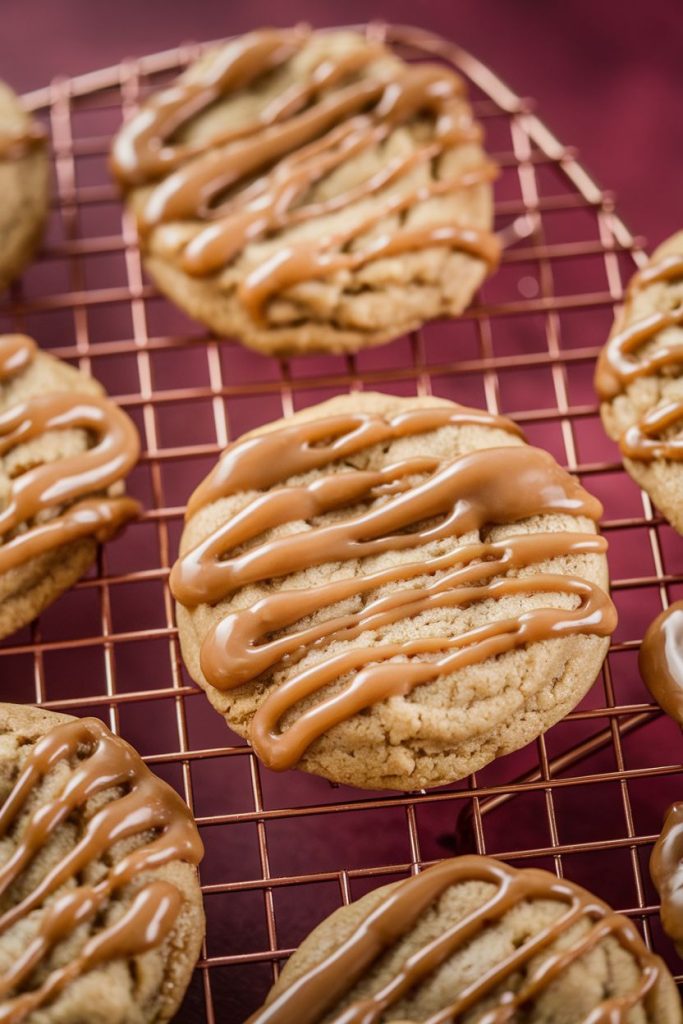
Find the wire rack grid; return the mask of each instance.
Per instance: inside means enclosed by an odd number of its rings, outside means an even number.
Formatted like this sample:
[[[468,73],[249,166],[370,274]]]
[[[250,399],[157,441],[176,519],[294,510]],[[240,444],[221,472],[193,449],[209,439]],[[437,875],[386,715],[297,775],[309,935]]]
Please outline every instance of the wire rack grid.
[[[646,862],[666,805],[681,791],[680,732],[648,700],[637,673],[637,650],[644,628],[683,583],[683,545],[622,470],[616,447],[602,434],[592,384],[592,366],[628,277],[645,258],[641,246],[615,214],[613,197],[596,186],[570,149],[560,144],[534,113],[533,102],[518,97],[476,59],[443,39],[414,29],[368,26],[408,58],[445,60],[465,77],[502,177],[496,187],[497,226],[522,225],[527,234],[506,250],[500,270],[461,319],[433,325],[359,356],[269,360],[206,334],[159,296],[145,280],[134,226],[123,212],[106,166],[111,135],[139,99],[180,71],[202,48],[191,45],[73,79],[61,79],[24,99],[49,128],[54,162],[54,201],[47,237],[38,259],[0,307],[0,330],[27,330],[48,350],[96,375],[139,425],[145,451],[128,487],[147,508],[141,519],[101,553],[97,568],[28,629],[0,644],[3,697],[72,713],[98,715],[139,748],[148,763],[181,791],[195,814],[208,851],[200,872],[207,916],[207,940],[179,1018],[185,1024],[242,1021],[262,1000],[285,958],[312,927],[340,904],[451,853],[476,851],[548,868],[587,885],[637,921],[647,943],[678,967],[660,926]],[[577,710],[533,744],[453,786],[426,793],[364,793],[293,772],[278,776],[261,768],[247,746],[230,733],[183,671],[167,578],[177,548],[185,500],[228,441],[250,427],[339,393],[364,387],[402,394],[433,394],[512,415],[533,441],[549,449],[603,500],[619,626],[601,677]]]

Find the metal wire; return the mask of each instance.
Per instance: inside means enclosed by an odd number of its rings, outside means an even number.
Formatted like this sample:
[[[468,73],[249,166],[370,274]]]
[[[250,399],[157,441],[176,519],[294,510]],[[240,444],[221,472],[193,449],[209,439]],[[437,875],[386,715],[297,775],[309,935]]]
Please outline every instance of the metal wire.
[[[671,959],[671,950],[658,925],[656,900],[644,867],[663,810],[680,784],[680,734],[648,701],[634,665],[643,628],[683,581],[681,543],[624,474],[616,449],[601,432],[591,384],[592,367],[629,274],[645,259],[641,246],[615,214],[613,197],[594,184],[572,150],[560,144],[533,112],[533,102],[518,97],[476,59],[450,43],[421,31],[372,25],[366,28],[409,57],[438,57],[466,77],[492,153],[504,171],[497,191],[496,222],[504,231],[518,218],[528,237],[507,249],[500,271],[460,321],[429,326],[409,338],[358,356],[269,360],[209,337],[161,299],[145,279],[134,225],[122,211],[105,166],[111,133],[144,95],[184,67],[201,48],[189,46],[51,85],[24,99],[50,127],[55,176],[54,207],[49,234],[37,262],[0,308],[0,329],[26,329],[53,353],[98,376],[139,425],[145,453],[129,487],[147,506],[143,518],[101,554],[97,568],[27,630],[0,645],[0,663],[6,699],[40,703],[50,709],[100,716],[139,747],[149,763],[177,787],[194,810],[208,849],[201,875],[209,926],[207,944],[179,1019],[185,1022],[241,1021],[262,999],[284,959],[308,930],[339,904],[456,849],[493,853],[511,861],[544,865],[585,883],[640,922],[646,942]],[[185,499],[228,441],[245,429],[339,392],[363,388],[440,395],[510,414],[605,500],[614,596],[623,617],[602,676],[578,710],[532,745],[455,786],[420,794],[366,794],[294,773],[276,777],[261,768],[247,746],[233,737],[183,671],[167,578],[176,551]]]

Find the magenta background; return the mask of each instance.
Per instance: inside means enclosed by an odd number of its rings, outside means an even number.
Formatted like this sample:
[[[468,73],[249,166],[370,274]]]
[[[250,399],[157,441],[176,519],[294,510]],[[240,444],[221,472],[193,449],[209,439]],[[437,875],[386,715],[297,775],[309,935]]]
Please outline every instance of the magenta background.
[[[40,87],[56,75],[73,75],[185,42],[236,33],[258,25],[307,19],[318,25],[385,17],[442,32],[484,60],[520,93],[537,97],[540,115],[563,142],[577,143],[588,171],[618,194],[619,211],[631,229],[657,242],[679,226],[682,158],[680,3],[662,0],[645,4],[487,0],[447,3],[298,2],[280,6],[266,0],[214,3],[171,0],[15,0],[1,4],[0,73],[21,92]],[[353,809],[333,815],[270,820],[267,830],[272,875],[350,870],[411,862],[405,809],[397,805],[370,814],[359,811],[368,795],[296,773],[261,772],[265,808],[353,802]],[[625,835],[622,787],[615,779],[554,791],[559,843],[604,843],[605,850],[562,858],[565,871],[626,910],[637,905],[630,850],[607,845]],[[208,953],[213,957],[268,949],[261,890],[256,890],[208,896]],[[194,762],[191,777],[197,816],[243,812],[252,803],[247,755]],[[255,827],[252,821],[202,829],[208,850],[201,877],[209,885],[261,877]],[[486,820],[487,852],[504,855],[552,843],[543,792],[522,795]],[[680,736],[673,723],[660,718],[623,743],[623,767],[610,749],[582,763],[574,773],[629,771],[681,760]],[[279,948],[289,948],[340,902],[337,883],[313,883],[274,890]],[[94,713],[86,698],[103,687],[102,651],[87,647],[45,655],[47,698],[83,697],[82,714]],[[216,1014],[222,1024],[239,1024],[270,984],[270,966],[266,963],[211,968]],[[159,700],[147,705],[121,705],[121,732],[151,758],[178,749],[173,702]],[[166,641],[113,645],[119,691],[170,685]],[[163,624],[162,587],[152,582],[112,587],[112,625],[120,632]],[[75,589],[40,618],[44,639],[96,635],[101,627],[92,590]],[[666,804],[683,793],[680,775],[628,782],[636,836],[655,834]],[[212,440],[213,418],[207,404],[159,407],[157,415],[161,446]],[[521,368],[501,374],[501,397],[505,412],[554,405],[549,372]],[[416,817],[424,861],[448,853],[456,811],[469,800],[418,804]],[[196,346],[152,355],[155,388],[206,382],[206,347]],[[140,523],[106,551],[110,573],[158,566],[154,528]],[[654,572],[644,529],[610,532],[612,574],[621,580]],[[657,587],[621,589],[615,594],[621,619],[616,641],[634,641],[660,607]],[[641,514],[639,491],[619,474],[589,476],[585,483],[605,502],[607,520]],[[529,319],[496,323],[492,345],[497,356],[545,350],[544,326]],[[202,696],[186,701],[190,746],[199,749],[235,742]],[[427,330],[427,356],[437,362],[443,349],[464,359],[478,352],[470,324],[435,325]],[[233,346],[222,346],[224,377],[238,383],[272,380],[277,365]],[[609,326],[609,310],[563,316],[563,347],[599,344]],[[95,359],[92,369],[115,396],[135,393],[138,385],[133,356]],[[180,505],[214,458],[162,467],[167,504]],[[279,398],[272,394],[227,404],[234,434],[280,414]],[[636,705],[646,700],[631,650],[611,656],[617,702]],[[25,653],[4,660],[3,693],[7,699],[33,701],[33,658]],[[557,265],[557,294],[605,288],[598,261]],[[479,772],[479,786],[503,785],[538,762],[534,745]],[[575,422],[580,461],[616,460],[594,416]],[[89,311],[91,341],[128,338],[125,308],[111,307]],[[68,315],[29,316],[28,326],[44,345],[71,345],[73,324]],[[608,724],[601,719],[564,721],[546,736],[549,757]],[[455,375],[436,381],[438,395],[483,405],[480,376]],[[677,583],[683,580],[683,543],[667,526],[660,526],[666,573]],[[180,333],[187,322],[162,299],[149,304],[152,334]],[[590,365],[574,364],[568,373],[571,404],[594,406]],[[361,369],[409,363],[406,339],[358,359]],[[27,273],[23,287],[28,295],[59,291],[56,269],[39,264]],[[507,266],[484,290],[489,302],[514,296],[522,269]],[[557,422],[532,423],[528,436],[564,458]],[[205,1020],[200,976],[196,977],[178,1021],[195,1024]],[[85,280],[90,287],[118,283],[115,257],[109,263],[89,261]],[[294,377],[319,371],[341,372],[341,362],[293,360]],[[135,472],[131,488],[151,508],[146,466]],[[604,683],[598,683],[580,707],[587,710],[605,705]],[[116,230],[101,217],[84,223],[84,235]],[[361,877],[350,884],[353,898],[381,880]],[[310,404],[329,395],[301,389],[296,404]],[[181,789],[177,764],[160,767],[159,772]],[[566,240],[557,222],[546,218],[552,241]],[[589,235],[588,217],[576,217],[577,239]],[[671,952],[652,915],[656,948]],[[175,551],[181,522],[170,526],[171,550]],[[646,882],[645,903],[651,907],[656,896]],[[637,854],[643,868],[649,851],[643,846]],[[466,780],[450,790],[467,793]]]
[[[632,229],[658,244],[683,218],[680,177],[683,148],[682,85],[683,10],[679,0],[561,0],[420,0],[374,0],[291,0],[287,4],[266,0],[4,0],[1,6],[0,73],[21,92],[45,85],[54,75],[74,75],[192,40],[202,40],[241,32],[262,24],[287,24],[301,18],[322,25],[382,18],[441,32],[486,62],[521,95],[532,95],[540,101],[542,116],[561,140],[577,146],[585,163],[598,182],[615,190],[623,217]]]

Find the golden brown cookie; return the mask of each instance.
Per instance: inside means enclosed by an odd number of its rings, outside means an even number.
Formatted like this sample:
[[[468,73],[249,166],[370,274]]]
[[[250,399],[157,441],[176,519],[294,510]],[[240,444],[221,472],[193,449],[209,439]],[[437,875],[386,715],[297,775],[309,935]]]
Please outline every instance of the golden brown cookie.
[[[138,220],[147,268],[165,294],[220,335],[236,335],[247,345],[270,355],[313,351],[348,352],[386,341],[438,316],[460,314],[499,256],[499,242],[491,233],[493,165],[486,158],[461,78],[440,63],[406,64],[381,44],[349,29],[315,32],[301,29],[255,31],[207,53],[169,88],[150,97],[124,126],[114,142],[112,164]]]
[[[642,679],[654,700],[678,724],[683,728],[683,600],[672,603],[656,617],[646,630],[639,651],[639,668]]]
[[[179,559],[171,574],[183,655],[191,674],[234,730],[248,738],[264,764],[279,770],[293,766],[360,787],[416,789],[448,783],[529,742],[572,709],[591,686],[604,657],[616,615],[607,593],[606,543],[595,532],[601,506],[545,452],[526,446],[511,421],[434,398],[404,399],[378,394],[345,395],[253,432],[227,448],[217,466],[189,500]]]
[[[0,80],[0,289],[4,287],[19,274],[32,255],[41,234],[48,207],[48,183],[49,165],[46,150],[44,133],[23,109],[18,99],[8,86]]]
[[[0,1018],[12,1024],[155,1024],[170,1020],[182,1000],[205,933],[202,900],[195,868],[204,850],[189,810],[173,789],[152,774],[132,747],[111,733],[98,719],[78,719],[29,707],[0,704],[0,867],[3,895],[0,917]]]
[[[661,900],[660,917],[665,931],[675,943],[679,955],[683,957],[683,901],[682,897],[683,885],[683,803],[678,802],[672,805],[667,811],[662,830],[652,851],[650,862],[650,873]]]
[[[618,441],[627,471],[648,494],[678,532],[683,533],[683,342],[683,234],[682,230],[655,249],[648,264],[635,274],[629,285],[622,310],[617,316],[609,339],[599,358],[595,379],[603,424],[609,436]]]
[[[129,417],[105,396],[100,383],[38,349],[33,341],[24,335],[4,335],[0,337],[0,637],[8,635],[35,618],[54,599],[84,574],[96,557],[98,542],[110,538],[127,521],[139,513],[138,503],[124,496],[123,479],[139,458],[139,437]]]
[[[529,1024],[584,1024],[595,1021],[626,1021],[630,1024],[680,1024],[683,1017],[675,983],[662,960],[648,951],[635,924],[574,883],[536,869],[517,870],[490,858],[470,856],[445,861],[405,881],[386,886],[335,912],[310,934],[288,962],[263,1007],[250,1018],[248,1024],[336,1024],[382,1020],[383,1024],[494,1024],[515,1020]]]

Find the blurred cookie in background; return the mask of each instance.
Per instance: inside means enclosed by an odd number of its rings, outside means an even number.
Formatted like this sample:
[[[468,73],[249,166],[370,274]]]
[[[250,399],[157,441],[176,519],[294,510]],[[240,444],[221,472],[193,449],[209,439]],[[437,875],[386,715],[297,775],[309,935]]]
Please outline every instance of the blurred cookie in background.
[[[0,955],[3,965],[0,986],[0,1018],[13,1024],[85,1024],[159,1024],[170,1020],[181,1002],[200,949],[205,927],[201,893],[195,867],[203,855],[202,843],[189,809],[173,789],[150,772],[136,751],[96,718],[76,718],[31,707],[0,703],[0,873],[4,887],[0,931]]]
[[[46,148],[46,137],[41,127],[24,110],[18,98],[4,82],[0,81],[0,289],[4,288],[19,275],[31,257],[40,239],[48,208],[49,186],[49,163]]]
[[[609,597],[605,539],[596,534],[601,505],[545,451],[527,445],[511,420],[435,398],[405,398],[362,392],[333,399],[256,430],[231,444],[189,500],[179,558],[171,573],[182,652],[191,675],[234,730],[247,737],[265,766],[278,770],[295,767],[362,788],[413,790],[447,784],[530,742],[574,708],[598,675],[617,616]]]
[[[595,378],[603,424],[609,436],[618,442],[626,470],[646,492],[679,533],[683,532],[683,231],[679,231],[656,249],[648,263],[633,276],[627,289],[623,308],[617,316],[610,337],[599,358]]]

